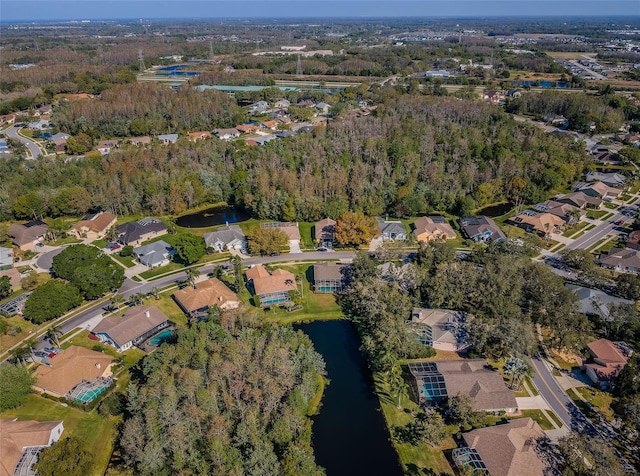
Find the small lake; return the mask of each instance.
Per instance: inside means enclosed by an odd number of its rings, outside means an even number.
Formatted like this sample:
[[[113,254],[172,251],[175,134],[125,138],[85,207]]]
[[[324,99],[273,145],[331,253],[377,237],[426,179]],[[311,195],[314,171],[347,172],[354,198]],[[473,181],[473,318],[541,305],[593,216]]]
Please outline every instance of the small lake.
[[[320,413],[314,418],[313,429],[313,446],[317,464],[325,468],[327,476],[379,475],[394,476],[403,474],[395,451],[389,439],[389,435],[377,397],[373,390],[373,382],[364,357],[359,350],[360,340],[351,322],[343,320],[321,321],[294,326],[301,329],[310,337],[316,350],[322,355],[326,363],[327,376],[331,383],[325,388]]]
[[[176,219],[176,225],[188,228],[201,228],[219,225],[236,223],[248,220],[250,217],[245,211],[237,207],[231,206],[220,206],[207,209],[191,214],[181,216]]]

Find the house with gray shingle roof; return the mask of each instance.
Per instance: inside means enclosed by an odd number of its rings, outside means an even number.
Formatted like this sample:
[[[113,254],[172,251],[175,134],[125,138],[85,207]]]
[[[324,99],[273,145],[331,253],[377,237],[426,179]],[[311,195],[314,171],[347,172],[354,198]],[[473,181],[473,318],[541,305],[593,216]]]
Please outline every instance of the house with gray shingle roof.
[[[375,217],[375,219],[378,223],[378,228],[380,231],[382,240],[406,240],[407,236],[405,227],[401,221],[394,221],[384,220],[379,217]]]
[[[171,257],[175,254],[175,250],[165,241],[161,240],[134,249],[134,254],[140,263],[150,268],[153,268],[169,264]]]
[[[221,229],[204,235],[203,237],[207,246],[221,252],[225,250],[239,250],[246,249],[247,243],[246,236],[238,225],[228,225]]]

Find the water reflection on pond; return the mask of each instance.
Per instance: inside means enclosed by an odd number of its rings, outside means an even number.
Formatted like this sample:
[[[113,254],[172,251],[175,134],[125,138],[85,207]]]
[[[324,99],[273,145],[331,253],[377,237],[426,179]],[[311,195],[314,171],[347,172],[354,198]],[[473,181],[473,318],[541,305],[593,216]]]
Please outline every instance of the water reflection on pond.
[[[218,206],[199,211],[199,212],[181,216],[176,219],[176,224],[181,227],[192,228],[203,228],[227,223],[231,224],[248,220],[250,217],[245,211],[240,208],[232,206]]]

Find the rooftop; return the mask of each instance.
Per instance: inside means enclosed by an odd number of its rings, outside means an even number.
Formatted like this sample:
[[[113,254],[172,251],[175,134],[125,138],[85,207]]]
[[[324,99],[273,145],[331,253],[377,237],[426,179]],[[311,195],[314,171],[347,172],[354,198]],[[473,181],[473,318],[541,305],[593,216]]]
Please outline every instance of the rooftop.
[[[234,293],[223,283],[214,277],[196,284],[195,289],[189,286],[174,293],[175,298],[189,313],[206,307],[217,306],[223,308],[228,306],[237,307],[239,300],[238,296]]]
[[[164,322],[168,321],[168,317],[155,306],[136,306],[127,310],[123,317],[112,315],[105,318],[91,331],[95,334],[103,333],[106,334],[121,347],[125,344],[132,341],[138,337],[153,329]]]

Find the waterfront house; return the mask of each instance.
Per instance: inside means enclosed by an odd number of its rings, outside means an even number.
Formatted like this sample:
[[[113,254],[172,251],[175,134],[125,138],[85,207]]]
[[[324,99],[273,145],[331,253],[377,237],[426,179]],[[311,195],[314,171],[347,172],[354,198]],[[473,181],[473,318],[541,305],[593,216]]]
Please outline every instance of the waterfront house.
[[[227,250],[244,250],[247,246],[247,240],[245,235],[238,225],[227,225],[225,227],[210,233],[205,234],[203,237],[207,247],[212,248],[220,252]]]
[[[334,293],[341,292],[344,288],[346,284],[346,279],[347,265],[333,262],[324,262],[314,264],[313,268],[314,284],[314,292],[319,293]]]
[[[167,226],[161,221],[154,217],[147,217],[140,220],[119,225],[116,227],[117,241],[125,245],[138,246],[142,243],[155,237],[165,235],[168,231]]]
[[[406,321],[406,325],[415,335],[419,343],[439,350],[448,351],[461,352],[467,349],[468,345],[465,340],[466,336],[463,325],[466,319],[466,314],[460,311],[445,310],[441,309],[418,308],[414,308],[411,314],[411,318]]]
[[[260,265],[255,265],[246,271],[246,276],[248,283],[252,286],[254,294],[258,298],[260,307],[266,307],[272,305],[280,305],[288,302],[292,302],[292,292],[297,291],[296,278],[291,272],[280,269],[275,270],[270,274],[267,269]]]

